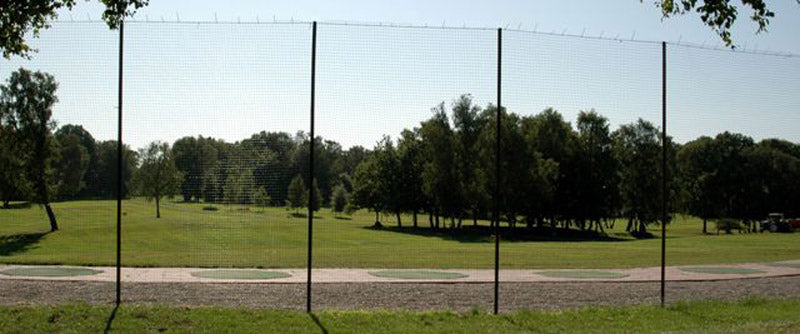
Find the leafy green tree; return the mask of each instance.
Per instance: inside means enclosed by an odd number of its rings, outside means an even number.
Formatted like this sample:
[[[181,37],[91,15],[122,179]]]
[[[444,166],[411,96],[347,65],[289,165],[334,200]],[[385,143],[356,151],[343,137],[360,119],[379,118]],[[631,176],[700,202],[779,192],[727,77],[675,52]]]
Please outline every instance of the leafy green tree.
[[[707,219],[726,218],[745,219],[747,208],[751,206],[751,199],[758,190],[748,190],[746,183],[747,178],[746,161],[744,151],[754,146],[753,139],[740,134],[724,132],[713,138],[701,137],[684,145],[678,153],[677,157],[683,191],[683,206],[685,211],[703,219],[703,231],[707,233]]]
[[[333,207],[333,211],[337,217],[341,215],[342,211],[343,213],[348,205],[349,198],[348,200],[349,195],[345,189],[342,185],[338,185],[333,188],[332,197],[330,201]]]
[[[398,227],[402,227],[401,212],[408,206],[405,200],[403,191],[404,186],[397,151],[391,139],[386,135],[377,145],[371,157],[376,161],[379,181],[375,183],[378,187],[381,198],[384,202],[383,206],[387,211],[395,213],[397,220]]]
[[[203,181],[202,196],[204,201],[208,203],[215,203],[224,201],[224,190],[225,182],[228,176],[228,171],[234,166],[238,166],[237,162],[239,158],[236,153],[235,144],[226,143],[222,140],[217,140],[210,138],[206,138],[207,143],[218,153],[212,168],[207,168],[203,177]]]
[[[271,198],[264,187],[258,187],[253,193],[252,197],[254,204],[260,207],[268,207],[270,206]]]
[[[21,155],[21,162],[25,169],[27,179],[31,186],[31,196],[34,202],[38,203],[45,208],[50,224],[51,231],[59,230],[55,214],[50,205],[56,183],[54,176],[53,164],[58,158],[57,145],[53,138],[52,132],[56,126],[52,119],[52,108],[58,100],[55,94],[58,85],[52,75],[40,72],[33,72],[21,68],[11,74],[6,85],[0,86],[0,109],[5,120],[3,123],[15,128],[14,144],[16,148],[12,151]]]
[[[576,185],[582,188],[574,192],[578,195],[579,209],[578,216],[582,219],[587,219],[594,224],[597,229],[602,229],[601,220],[608,218],[615,217],[619,203],[618,176],[618,164],[613,154],[613,143],[610,134],[608,120],[593,110],[587,112],[583,111],[579,113],[577,124],[579,134],[578,153],[576,157],[577,161],[578,174],[580,182]]]
[[[425,158],[422,174],[422,184],[423,192],[431,201],[433,214],[436,218],[436,227],[439,227],[439,216],[451,217],[451,225],[455,226],[453,222],[454,218],[461,213],[462,209],[460,200],[462,192],[456,169],[456,144],[453,133],[443,102],[432,109],[432,117],[420,125],[420,136],[424,145],[423,150]]]
[[[26,194],[30,192],[30,188],[25,171],[23,155],[18,144],[17,139],[16,125],[12,116],[11,111],[5,108],[0,105],[0,200],[2,200],[3,208],[9,208],[10,201],[24,199]]]
[[[680,175],[680,180],[684,193],[682,197],[683,207],[686,212],[702,219],[703,223],[703,233],[708,233],[707,224],[708,220],[720,217],[720,209],[715,201],[719,194],[715,189],[718,182],[715,172],[720,168],[727,168],[721,165],[716,153],[714,142],[712,138],[704,136],[683,145],[677,156]]]
[[[578,214],[582,205],[579,199],[579,194],[583,191],[580,184],[577,158],[578,142],[578,135],[556,110],[549,107],[538,114],[531,117],[524,117],[521,121],[521,130],[528,146],[528,153],[531,158],[527,163],[541,165],[543,174],[535,175],[534,180],[543,185],[530,190],[539,193],[543,199],[552,199],[549,203],[537,209],[542,210],[542,216],[547,218],[554,228],[560,221],[567,227],[569,222],[582,219]],[[556,172],[554,180],[549,173],[551,168],[555,168]],[[541,183],[548,183],[554,181],[551,188]],[[516,145],[512,143],[508,145]]]
[[[400,185],[399,195],[404,211],[410,211],[413,215],[413,227],[418,228],[418,213],[426,207],[427,201],[423,193],[422,186],[422,173],[424,162],[422,142],[419,136],[418,129],[411,130],[405,129],[402,133],[397,145],[397,151],[400,173],[396,176]]]
[[[146,148],[140,149],[139,155],[141,164],[135,175],[136,180],[136,184],[141,195],[145,196],[147,200],[155,200],[156,206],[156,218],[160,218],[160,202],[162,198],[174,196],[177,192],[180,184],[181,176],[174,164],[174,160],[171,155],[169,144],[160,142],[152,142]]]
[[[288,187],[287,200],[289,202],[289,206],[294,209],[296,214],[299,213],[299,209],[305,206],[307,199],[307,193],[305,185],[301,176],[297,174],[292,180]]]
[[[206,138],[199,136],[198,138],[192,137],[184,137],[176,141],[172,146],[172,153],[175,160],[176,168],[183,174],[183,179],[181,182],[181,191],[184,201],[189,201],[193,200],[198,201],[202,198],[202,191],[206,180],[205,175],[216,166],[218,154],[217,150]]]
[[[469,214],[473,220],[473,224],[477,225],[478,216],[483,212],[489,199],[487,195],[485,183],[488,179],[484,170],[475,158],[478,153],[477,141],[486,121],[481,115],[481,108],[474,104],[470,95],[464,94],[452,103],[452,119],[454,124],[456,153],[456,164],[457,176],[461,191],[461,201],[466,204],[462,214]],[[459,219],[459,227],[461,224],[461,219]]]
[[[281,132],[266,132],[262,131],[244,140],[238,145],[242,147],[240,151],[248,156],[244,158],[252,162],[254,178],[257,186],[263,186],[271,197],[273,203],[285,203],[287,199],[287,189],[293,177],[299,173],[298,163],[295,159],[308,159],[308,157],[295,157],[298,143],[290,134]]]
[[[357,166],[370,155],[370,151],[361,146],[356,145],[342,152],[341,157],[337,160],[336,165],[337,163],[336,169],[342,173],[346,175],[353,175]],[[352,188],[348,189],[345,184],[346,190],[352,191]]]
[[[223,189],[224,202],[228,204],[249,204],[253,203],[252,194],[253,196],[255,185],[252,169],[247,166],[238,166],[228,170]]]
[[[321,209],[323,202],[323,198],[320,190],[318,186],[316,178],[313,179],[311,188],[308,190],[312,193],[307,193],[305,197],[310,198],[310,204],[314,212],[318,211]],[[313,198],[312,196],[313,193]]]
[[[374,212],[376,217],[375,224],[380,223],[379,219],[379,215],[384,209],[386,205],[386,201],[381,190],[381,181],[379,171],[379,166],[376,159],[371,156],[359,164],[355,170],[354,181],[353,204],[362,208],[366,208]]]
[[[767,143],[762,142],[757,145],[749,147],[742,151],[743,163],[745,174],[737,183],[745,195],[741,200],[735,201],[736,214],[734,218],[752,221],[763,219],[768,213],[775,212],[783,213],[790,218],[800,215],[800,199],[798,199],[797,192],[800,187],[800,159],[793,156],[771,146]]]
[[[524,216],[530,227],[535,220],[542,226],[546,218],[552,218],[553,199],[558,171],[558,165],[552,159],[544,159],[541,153],[535,150],[523,125],[526,120],[513,113],[508,113],[505,109],[501,111],[500,161],[499,200],[499,209],[500,221],[505,220],[511,226],[515,226],[519,216]],[[497,140],[497,106],[489,105],[484,111],[487,121],[479,142],[481,161],[483,165],[483,169],[487,171],[486,192],[494,194],[496,183],[495,179]]]
[[[342,165],[337,163],[337,159],[341,156],[343,151],[341,145],[335,142],[318,137],[314,139],[315,151],[315,165],[314,178],[317,179],[323,200],[330,198],[332,184],[339,182],[338,175],[342,173],[338,168]],[[298,144],[294,153],[295,170],[301,175],[305,176],[309,175],[309,139],[306,134],[300,133],[297,140]],[[308,184],[311,180],[304,179]]]
[[[38,37],[40,31],[49,27],[49,20],[56,19],[58,10],[63,8],[72,9],[78,0],[30,0],[26,1],[6,1],[0,8],[0,47],[6,59],[13,55],[18,55],[24,57],[29,57],[32,50],[28,45],[25,39],[31,36]],[[100,0],[106,7],[102,16],[110,28],[116,29],[124,18],[132,16],[138,9],[147,5],[150,0]]]
[[[614,141],[614,153],[616,158],[620,163],[620,191],[622,210],[621,215],[628,219],[626,231],[640,235],[646,235],[646,226],[659,221],[661,214],[661,173],[659,172],[661,164],[661,153],[660,134],[657,128],[649,122],[640,119],[635,123],[623,125],[611,135]]]
[[[58,187],[58,193],[59,197],[68,198],[73,198],[82,190],[87,187],[84,178],[88,168],[90,160],[88,150],[82,145],[79,137],[75,135],[66,135],[58,136],[58,133],[56,137],[60,152],[56,170],[57,179],[59,180]]]
[[[87,198],[99,198],[103,197],[103,192],[107,187],[99,183],[101,176],[98,175],[98,153],[97,149],[98,143],[90,133],[80,125],[70,124],[66,124],[59,127],[55,134],[56,140],[60,143],[64,141],[66,137],[74,136],[78,138],[80,145],[85,149],[88,156],[88,163],[82,178],[83,187],[72,197]],[[62,151],[62,159],[64,154]]]
[[[717,33],[727,46],[734,47],[730,31],[739,14],[739,7],[728,0],[658,0],[654,2],[660,9],[664,18],[668,18],[672,16],[685,14],[694,11],[698,13],[702,22],[712,29]],[[757,33],[766,31],[770,19],[776,15],[767,6],[765,0],[741,0],[740,2],[744,7],[748,7],[751,13],[749,18],[758,25]],[[800,0],[796,1],[800,4]]]
[[[22,156],[16,149],[14,131],[10,126],[3,124],[4,117],[0,114],[0,199],[3,203],[3,208],[8,210],[10,201],[17,199],[22,199],[27,192],[27,179],[25,176],[25,169],[23,166]]]
[[[97,143],[96,157],[97,161],[96,168],[96,172],[92,188],[97,191],[93,196],[106,199],[115,198],[116,194],[118,148],[117,141],[110,140]],[[133,177],[136,171],[139,161],[138,153],[130,149],[129,145],[123,145],[122,187],[122,195],[124,199],[129,196],[133,187]]]

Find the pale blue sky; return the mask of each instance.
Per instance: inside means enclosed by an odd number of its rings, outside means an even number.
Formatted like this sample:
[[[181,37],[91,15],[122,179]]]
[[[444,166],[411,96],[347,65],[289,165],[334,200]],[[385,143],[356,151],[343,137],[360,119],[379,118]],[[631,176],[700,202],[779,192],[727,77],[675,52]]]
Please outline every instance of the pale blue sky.
[[[155,0],[126,27],[125,80],[125,141],[138,148],[155,139],[171,141],[185,135],[205,135],[236,141],[260,130],[293,132],[308,129],[310,27],[306,24],[187,24],[197,21],[252,22],[300,21],[393,23],[436,26],[505,27],[540,32],[687,42],[715,47],[719,39],[694,16],[662,20],[651,1],[396,1],[236,1],[212,2]],[[470,92],[481,106],[495,101],[495,73],[496,30],[431,29],[320,25],[318,43],[317,94],[317,134],[344,144],[370,146],[384,134],[397,135],[402,128],[413,127],[430,115],[429,109],[441,100],[448,103],[460,94]],[[503,104],[516,113],[532,114],[552,106],[573,122],[578,111],[593,108],[610,118],[614,126],[641,118],[660,121],[660,44],[593,40],[509,31],[504,34]],[[800,142],[800,58],[761,56],[669,46],[669,132],[681,142],[727,129],[756,137],[781,137]],[[58,23],[33,44],[40,50],[31,61],[0,61],[0,75],[6,77],[11,70],[21,66],[52,72],[61,84],[55,118],[61,123],[81,123],[100,139],[116,138],[116,32],[108,32],[101,23]],[[734,39],[746,50],[800,52],[800,6],[789,1],[769,1],[778,15],[772,22],[769,33],[754,35],[755,26],[743,18],[734,29]],[[99,19],[102,6],[81,2],[73,12],[61,14],[61,21]],[[184,23],[159,23],[178,19]]]

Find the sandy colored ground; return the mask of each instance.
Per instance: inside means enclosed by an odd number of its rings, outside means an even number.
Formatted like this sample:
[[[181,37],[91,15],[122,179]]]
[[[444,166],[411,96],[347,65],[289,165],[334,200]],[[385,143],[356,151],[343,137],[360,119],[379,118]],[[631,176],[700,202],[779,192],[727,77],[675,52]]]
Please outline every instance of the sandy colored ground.
[[[307,269],[264,269],[270,271],[278,271],[292,275],[286,278],[247,280],[198,278],[190,273],[216,269],[192,268],[122,268],[122,281],[128,283],[264,283],[305,283],[307,279]],[[421,269],[417,270],[460,273],[468,276],[455,279],[414,280],[380,277],[374,276],[369,273],[387,269],[354,269],[339,268],[335,269],[313,269],[312,274],[313,283],[417,283],[421,282],[434,283],[488,283],[494,281],[494,271],[483,269],[453,269],[443,270]],[[543,270],[500,270],[500,281],[505,283],[548,282],[604,282],[648,282],[660,280],[660,267],[650,267],[646,268],[620,269],[602,269],[598,271],[618,273],[627,276],[620,278],[590,278],[584,279],[553,277],[539,275]],[[800,275],[800,260],[782,262],[791,264],[795,267],[773,265],[761,263],[750,263],[725,265],[691,266],[686,267],[712,267],[757,269],[764,273],[744,274],[715,274],[688,272],[680,269],[685,267],[666,267],[666,277],[667,281],[689,281],[776,277]],[[3,270],[14,268],[37,267],[60,267],[58,266],[34,266],[0,265],[0,276],[0,280],[41,280],[115,282],[116,276],[115,267],[90,267],[103,272],[95,275],[67,277],[41,277],[9,276],[1,274]],[[254,270],[252,269],[224,269],[228,270]]]
[[[312,285],[313,310],[330,309],[443,309],[465,311],[472,309],[491,310],[493,301],[493,283],[316,283]],[[306,284],[130,283],[123,283],[122,288],[122,301],[126,304],[163,304],[188,307],[209,306],[285,309],[305,310]],[[658,304],[660,291],[658,282],[548,282],[500,283],[500,310],[575,308],[583,306]],[[672,303],[681,300],[736,300],[749,297],[776,298],[800,298],[800,276],[747,279],[733,279],[718,281],[682,281],[668,282],[666,286],[667,303]],[[108,282],[81,281],[13,280],[0,280],[0,304],[55,304],[69,302],[81,302],[109,304],[114,302],[115,284]]]

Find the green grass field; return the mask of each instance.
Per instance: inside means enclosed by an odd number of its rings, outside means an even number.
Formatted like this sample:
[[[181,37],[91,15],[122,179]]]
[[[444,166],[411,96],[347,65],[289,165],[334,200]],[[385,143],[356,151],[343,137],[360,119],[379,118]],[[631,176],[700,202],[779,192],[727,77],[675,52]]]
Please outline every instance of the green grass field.
[[[220,205],[218,211],[204,211],[203,205],[164,201],[162,208],[162,219],[155,219],[155,204],[137,199],[123,202],[123,266],[174,266],[300,268],[306,265],[307,218],[293,216],[283,208],[262,209]],[[314,222],[314,267],[382,268],[492,268],[494,244],[489,236],[454,236],[446,232],[435,234],[388,229],[378,230],[368,228],[374,220],[374,213],[359,212],[350,218],[340,219],[324,208]],[[0,210],[0,263],[95,265],[113,265],[115,260],[115,201],[76,201],[53,204],[62,229],[54,233],[45,233],[48,229],[45,212],[38,207]],[[614,241],[508,241],[501,244],[501,264],[503,268],[545,269],[550,268],[617,268],[659,266],[660,239],[634,240],[624,233],[624,223],[618,223],[615,230],[607,231]],[[681,217],[668,227],[668,265],[688,265],[789,260],[800,258],[800,233],[770,234],[702,235],[700,221],[690,217]],[[395,226],[395,217],[385,216],[384,226]],[[405,226],[411,226],[411,216],[403,216]],[[421,215],[420,224],[427,227],[427,216]],[[661,229],[653,225],[653,233]]]
[[[0,306],[0,327],[6,333],[73,332],[77,333],[118,332],[168,332],[191,333],[204,332],[223,333],[258,332],[307,333],[311,332],[354,333],[415,333],[419,332],[452,333],[686,333],[795,333],[800,331],[800,300],[759,300],[751,299],[737,302],[700,302],[682,303],[665,308],[653,306],[625,307],[600,307],[552,312],[544,311],[523,311],[495,316],[479,311],[469,313],[389,311],[325,311],[312,315],[295,311],[206,308],[185,308],[154,306],[121,306],[110,321],[113,307],[78,304],[54,306]]]

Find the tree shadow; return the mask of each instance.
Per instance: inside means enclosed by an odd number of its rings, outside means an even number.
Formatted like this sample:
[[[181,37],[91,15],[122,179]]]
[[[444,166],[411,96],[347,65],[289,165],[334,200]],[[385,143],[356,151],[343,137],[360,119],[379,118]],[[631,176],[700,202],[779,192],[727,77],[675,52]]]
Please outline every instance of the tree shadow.
[[[308,218],[308,215],[304,213],[290,213],[288,216],[291,218]],[[322,216],[314,215],[314,219],[323,219],[323,217]]]
[[[500,237],[503,242],[526,242],[530,241],[547,242],[611,242],[630,241],[634,239],[616,237],[594,231],[561,228],[555,229],[546,228],[500,227]],[[494,229],[488,226],[464,226],[459,229],[450,228],[434,229],[425,227],[418,228],[408,227],[400,228],[395,226],[389,227],[381,227],[370,226],[362,228],[377,231],[400,233],[428,237],[437,237],[441,239],[466,243],[483,243],[494,242]]]
[[[330,333],[328,331],[323,325],[316,315],[312,313],[309,313],[309,315],[314,322],[319,328],[323,334],[326,334]]]
[[[26,209],[31,207],[33,203],[29,202],[20,202],[16,203],[10,203],[7,208],[0,205],[0,209],[6,209],[10,210],[15,209]]]
[[[42,240],[49,232],[47,233],[32,233],[22,234],[6,235],[0,236],[0,256],[10,256],[19,253],[25,252],[29,250]]]
[[[340,217],[334,217],[334,219],[341,220],[345,220],[350,221],[353,219],[350,217],[338,216]]]
[[[103,332],[104,334],[110,332],[113,322],[115,319],[119,307],[118,303],[113,309],[108,319],[107,320],[106,325]]]

